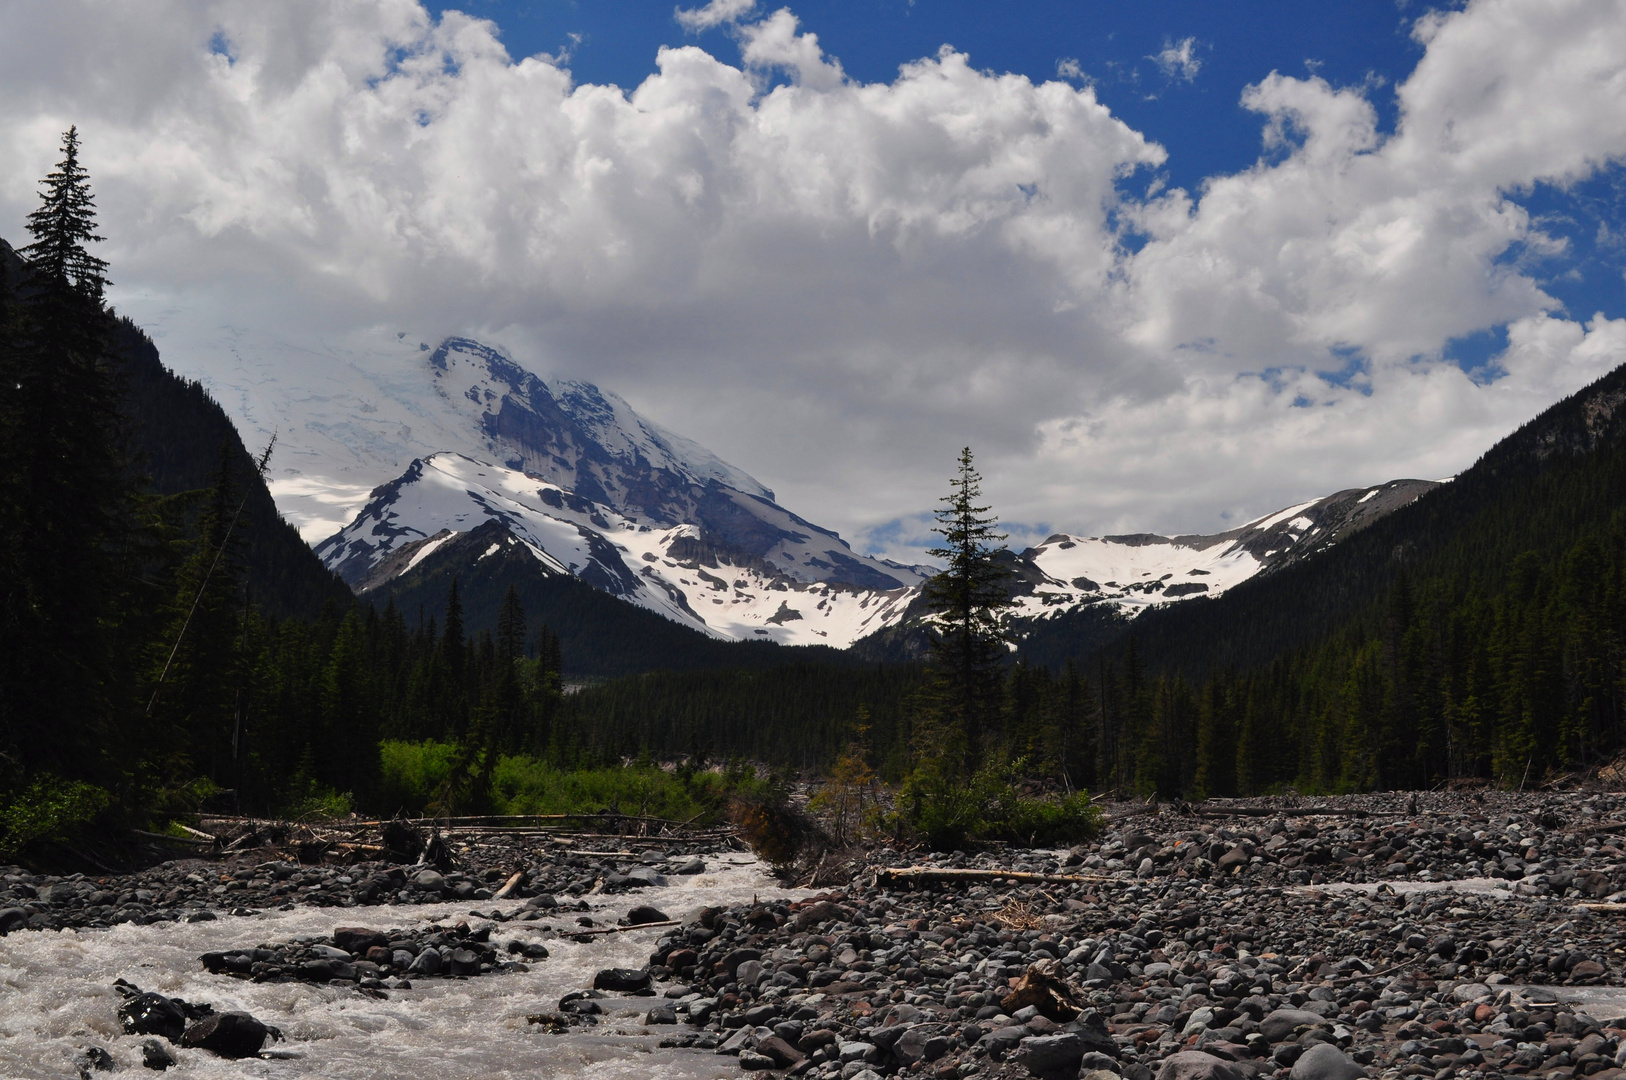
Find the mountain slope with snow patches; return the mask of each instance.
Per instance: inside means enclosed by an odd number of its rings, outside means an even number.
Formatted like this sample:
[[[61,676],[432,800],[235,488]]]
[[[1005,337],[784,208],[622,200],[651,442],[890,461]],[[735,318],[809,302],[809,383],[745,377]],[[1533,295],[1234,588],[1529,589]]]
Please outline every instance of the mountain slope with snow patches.
[[[877,575],[861,556],[769,503],[787,527],[806,526],[798,540],[780,539],[764,556],[723,542],[696,523],[656,526],[532,474],[444,451],[414,462],[403,475],[379,488],[357,519],[316,548],[325,563],[363,595],[403,576],[453,538],[495,521],[504,531],[478,559],[494,554],[498,545],[524,547],[547,574],[569,574],[598,589],[714,638],[842,647],[921,617],[920,576],[888,588],[873,588],[831,576],[843,560]],[[1397,481],[1374,488],[1347,491],[1285,509],[1227,533],[1210,536],[1057,536],[1012,558],[1014,605],[1009,616],[1015,637],[1035,621],[1091,605],[1131,618],[1151,606],[1222,593],[1242,581],[1305,557],[1438,485],[1424,481]],[[716,498],[756,499],[713,482]]]
[[[339,364],[305,357],[305,375],[268,374],[264,393],[278,398],[289,465],[273,487],[280,503],[304,507],[313,527],[342,504],[345,510],[316,551],[353,589],[365,593],[399,577],[451,539],[494,520],[550,574],[563,574],[713,637],[841,646],[921,617],[919,589],[931,570],[862,556],[839,537],[777,505],[769,488],[705,448],[642,417],[624,399],[586,382],[539,377],[499,350],[463,337],[413,346],[399,340]],[[1131,618],[1149,606],[1216,594],[1321,548],[1433,486],[1425,481],[1400,481],[1303,503],[1217,536],[1054,536],[1014,558],[1012,629],[1085,606]],[[392,479],[369,490],[353,486],[363,477]]]
[[[881,591],[807,576],[813,548],[782,540],[772,552],[791,551],[787,563],[804,576],[794,576],[772,562],[708,540],[702,527],[689,523],[655,527],[535,476],[452,453],[439,453],[413,463],[404,475],[374,491],[372,500],[350,525],[316,547],[324,562],[363,594],[409,571],[447,540],[495,520],[507,530],[507,538],[493,543],[524,546],[547,573],[569,574],[612,595],[719,639],[768,639],[784,644],[826,644],[840,647],[897,619],[914,594],[905,584]],[[848,550],[842,556],[861,566],[865,561]]]
[[[1150,606],[1196,597],[1214,597],[1263,572],[1278,570],[1324,549],[1440,485],[1438,481],[1398,480],[1370,488],[1350,489],[1286,508],[1222,534],[1167,537],[1149,534],[1094,537],[1055,535],[1018,556],[1032,571],[1019,571],[1011,620],[1018,624],[1089,604],[1103,604],[1130,618]]]

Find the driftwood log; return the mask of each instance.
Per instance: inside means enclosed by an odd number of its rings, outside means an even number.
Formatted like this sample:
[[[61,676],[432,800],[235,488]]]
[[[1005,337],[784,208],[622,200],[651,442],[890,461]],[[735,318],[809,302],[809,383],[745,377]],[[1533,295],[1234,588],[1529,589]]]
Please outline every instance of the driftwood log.
[[[1007,880],[1036,883],[1090,883],[1116,880],[1106,874],[1056,874],[959,868],[912,867],[882,868],[878,873],[879,881],[899,884],[935,881],[984,881]]]

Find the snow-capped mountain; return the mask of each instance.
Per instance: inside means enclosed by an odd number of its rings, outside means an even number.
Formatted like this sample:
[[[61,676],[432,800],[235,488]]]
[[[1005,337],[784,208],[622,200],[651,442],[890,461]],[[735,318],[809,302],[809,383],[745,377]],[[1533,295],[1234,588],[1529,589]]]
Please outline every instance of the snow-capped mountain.
[[[650,524],[696,521],[698,494],[714,481],[729,489],[773,501],[772,491],[704,448],[642,417],[623,399],[588,383],[539,377],[509,354],[465,338],[421,340],[405,331],[365,333],[340,341],[304,344],[225,328],[211,345],[209,368],[195,373],[234,419],[246,442],[258,448],[277,436],[277,447],[267,478],[280,510],[313,545],[349,523],[380,484],[398,476],[416,459],[443,450],[528,471]]]
[[[378,489],[357,519],[316,548],[323,561],[363,595],[407,573],[456,537],[495,521],[506,531],[477,558],[489,557],[503,546],[523,546],[546,573],[569,574],[601,590],[714,637],[735,640],[766,638],[785,644],[825,644],[838,648],[920,617],[920,572],[859,557],[834,535],[809,525],[766,500],[725,487],[713,478],[701,503],[736,502],[779,533],[763,554],[718,541],[700,524],[655,525],[533,474],[448,452],[414,461],[405,474]],[[1167,537],[1144,534],[1098,537],[1056,535],[1014,557],[1012,629],[1085,606],[1100,606],[1129,619],[1151,606],[1218,594],[1262,572],[1277,569],[1313,553],[1439,485],[1430,481],[1402,480],[1368,489],[1353,489],[1285,509],[1223,534]],[[868,588],[849,579],[871,575],[907,578],[889,588]]]
[[[834,534],[811,526],[763,498],[729,488],[712,478],[699,499],[708,520],[718,520],[722,507],[735,506],[734,518],[755,523],[745,536],[750,546],[734,544],[694,522],[657,526],[530,473],[443,452],[414,462],[404,475],[374,491],[372,499],[352,523],[317,547],[318,556],[362,594],[411,570],[448,541],[493,520],[508,530],[479,557],[494,555],[501,544],[525,546],[546,572],[572,575],[604,591],[715,637],[729,639],[767,638],[786,644],[846,644],[901,617],[924,575],[857,555]],[[853,584],[851,578],[891,581],[891,588],[875,589]]]
[[[1093,537],[1054,535],[1017,557],[1016,603],[1011,615],[1014,622],[1045,618],[1087,604],[1105,604],[1132,618],[1149,606],[1202,596],[1214,597],[1262,572],[1277,570],[1323,549],[1440,485],[1438,481],[1398,480],[1369,488],[1350,489],[1287,508],[1221,534],[1166,537],[1148,534]]]
[[[522,545],[546,573],[566,575],[714,637],[840,646],[920,617],[919,587],[931,571],[860,555],[838,536],[778,506],[770,489],[698,444],[648,421],[618,396],[586,382],[542,379],[495,349],[465,338],[450,338],[434,349],[422,344],[376,396],[338,427],[321,419],[329,403],[305,408],[299,442],[309,456],[326,441],[354,447],[359,460],[385,460],[422,437],[440,441],[418,446],[404,472],[370,492],[358,514],[316,547],[325,564],[361,593],[397,579],[450,540],[495,520],[506,530],[501,545]],[[1230,532],[1208,536],[1056,536],[1014,557],[1012,628],[1088,605],[1131,618],[1149,606],[1213,595],[1320,549],[1435,486],[1427,481],[1397,481],[1379,487],[1348,491],[1280,511]],[[394,421],[380,414],[405,410],[414,422]]]
[[[436,395],[455,409],[465,409],[484,443],[475,457],[486,457],[511,469],[539,476],[558,486],[647,524],[670,525],[697,520],[704,515],[705,490],[713,484],[771,503],[775,494],[743,471],[723,461],[697,443],[654,425],[618,396],[583,381],[543,379],[519,366],[497,350],[465,338],[450,338],[427,358]]]

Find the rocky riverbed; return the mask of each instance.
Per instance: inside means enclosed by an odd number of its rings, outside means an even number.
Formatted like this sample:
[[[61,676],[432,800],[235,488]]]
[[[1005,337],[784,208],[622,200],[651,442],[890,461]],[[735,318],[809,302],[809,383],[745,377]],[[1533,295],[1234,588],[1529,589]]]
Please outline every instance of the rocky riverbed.
[[[298,984],[301,992],[377,995],[395,1008],[419,1009],[443,987],[476,986],[485,1000],[504,1000],[505,1026],[496,1035],[532,1052],[538,1040],[591,1041],[661,1056],[662,1070],[707,1076],[755,1070],[851,1080],[892,1075],[1081,1077],[1132,1080],[1352,1080],[1357,1076],[1591,1076],[1614,1080],[1626,1058],[1626,936],[1618,904],[1626,900],[1626,798],[1609,794],[1527,795],[1481,792],[1152,808],[1114,806],[1110,828],[1095,842],[1069,851],[1002,850],[934,857],[877,849],[841,869],[842,887],[801,893],[768,884],[705,892],[727,850],[605,842],[609,853],[522,845],[452,848],[453,866],[300,866],[264,861],[168,864],[131,879],[43,879],[8,873],[10,936],[0,940],[0,974],[15,940],[52,936],[51,925],[208,935],[188,959],[188,981],[206,986]],[[461,957],[462,970],[413,975],[409,966],[427,949]],[[625,932],[618,926],[641,904],[664,918]],[[301,1046],[301,1026],[275,1014],[263,1018]],[[265,921],[304,928],[304,935],[271,935]]]

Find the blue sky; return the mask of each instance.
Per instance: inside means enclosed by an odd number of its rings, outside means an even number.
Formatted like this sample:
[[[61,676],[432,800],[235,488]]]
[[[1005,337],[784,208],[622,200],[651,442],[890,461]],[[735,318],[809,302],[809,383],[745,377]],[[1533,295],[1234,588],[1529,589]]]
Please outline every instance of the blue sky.
[[[1208,532],[1343,488],[1458,472],[1520,423],[1626,360],[1626,11],[1617,0],[1466,0],[1459,4],[845,2],[714,0],[701,20],[664,3],[467,0],[455,6],[399,0],[157,0],[139,10],[87,0],[18,0],[0,7],[1,236],[16,237],[68,123],[79,125],[115,272],[114,302],[157,336],[167,361],[213,388],[254,442],[281,430],[280,505],[310,532],[329,527],[431,445],[412,397],[418,354],[397,345],[467,335],[501,348],[535,372],[592,380],[774,488],[784,505],[872,550],[910,559],[961,446],[974,447],[993,504],[1023,543],[1046,533]]]
[[[1261,117],[1240,104],[1244,90],[1270,73],[1319,76],[1335,86],[1366,86],[1382,132],[1392,133],[1399,117],[1394,91],[1424,55],[1411,27],[1424,12],[1459,10],[1464,4],[1426,5],[1386,0],[1307,4],[1300,2],[997,2],[926,0],[815,0],[792,5],[803,26],[854,80],[885,83],[896,77],[899,65],[933,54],[945,43],[967,53],[980,69],[1023,75],[1036,82],[1062,78],[1089,82],[1112,112],[1168,150],[1169,157],[1154,179],[1198,192],[1207,178],[1248,169],[1261,157]],[[495,22],[503,43],[515,59],[540,53],[560,57],[578,81],[634,87],[655,71],[654,57],[661,46],[698,45],[733,64],[741,63],[737,35],[728,23],[696,32],[679,25],[672,3],[555,0],[470,0],[426,5],[437,15],[453,9]],[[1626,312],[1626,171],[1617,164],[1569,189],[1540,183],[1514,196],[1551,235],[1564,238],[1569,249],[1561,255],[1537,255],[1517,245],[1503,261],[1521,260],[1574,317]],[[1452,340],[1445,353],[1483,382],[1500,374],[1490,360],[1507,341],[1500,327]],[[1154,177],[1142,172],[1135,181],[1143,186]]]
[[[1417,13],[1389,2],[1307,3],[1281,2],[1022,3],[926,0],[817,0],[791,5],[804,26],[853,78],[866,82],[892,81],[900,64],[934,54],[945,43],[969,54],[977,67],[1043,81],[1058,78],[1058,64],[1073,59],[1116,114],[1170,149],[1169,182],[1193,188],[1207,176],[1248,167],[1259,154],[1259,118],[1238,105],[1243,89],[1273,70],[1296,75],[1315,73],[1340,86],[1378,78],[1391,85],[1410,71],[1423,52],[1409,32]],[[430,3],[431,11],[459,10],[494,22],[512,56],[569,54],[568,66],[580,81],[633,87],[654,71],[654,56],[661,46],[697,44],[737,65],[740,54],[727,25],[692,33],[677,23],[671,3],[544,0],[469,0],[459,4]],[[1156,56],[1190,38],[1198,68],[1189,79],[1160,68]],[[1395,118],[1391,95],[1375,94],[1384,126],[1391,129]]]

